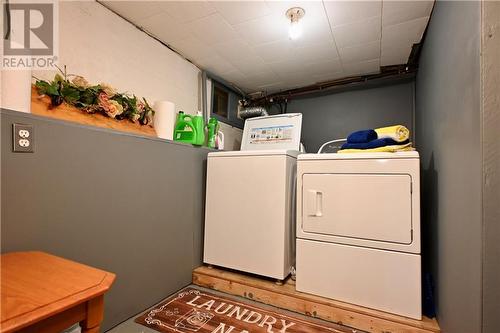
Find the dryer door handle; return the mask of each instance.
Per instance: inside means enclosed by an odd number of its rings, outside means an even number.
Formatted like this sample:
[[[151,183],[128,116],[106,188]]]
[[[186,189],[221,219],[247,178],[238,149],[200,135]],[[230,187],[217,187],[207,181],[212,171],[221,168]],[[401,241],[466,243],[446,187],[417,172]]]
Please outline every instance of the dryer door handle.
[[[321,191],[315,190],[308,190],[307,192],[306,211],[308,216],[319,217],[323,216],[323,194]]]

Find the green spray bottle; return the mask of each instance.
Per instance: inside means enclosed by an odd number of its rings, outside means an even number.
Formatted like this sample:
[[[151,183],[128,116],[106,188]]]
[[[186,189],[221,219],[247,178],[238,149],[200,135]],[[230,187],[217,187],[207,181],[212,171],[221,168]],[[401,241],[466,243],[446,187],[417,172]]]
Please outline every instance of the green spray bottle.
[[[216,138],[218,131],[219,125],[217,119],[213,117],[211,117],[208,122],[206,128],[207,126],[207,136],[208,134],[207,142],[207,146],[210,148],[215,148],[216,146]]]

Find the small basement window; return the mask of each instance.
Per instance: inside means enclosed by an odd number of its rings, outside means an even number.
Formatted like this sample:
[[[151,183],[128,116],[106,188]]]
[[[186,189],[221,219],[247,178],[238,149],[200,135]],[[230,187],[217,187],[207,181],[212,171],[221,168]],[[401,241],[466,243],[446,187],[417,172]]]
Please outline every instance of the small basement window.
[[[207,104],[209,108],[209,116],[214,117],[219,121],[242,129],[245,121],[239,117],[239,100],[243,98],[243,96],[231,88],[221,82],[214,79],[215,78],[210,78],[207,83],[207,87],[208,99]]]
[[[228,92],[223,89],[217,85],[214,85],[213,102],[212,112],[217,115],[221,117],[228,118],[228,108],[229,96]]]

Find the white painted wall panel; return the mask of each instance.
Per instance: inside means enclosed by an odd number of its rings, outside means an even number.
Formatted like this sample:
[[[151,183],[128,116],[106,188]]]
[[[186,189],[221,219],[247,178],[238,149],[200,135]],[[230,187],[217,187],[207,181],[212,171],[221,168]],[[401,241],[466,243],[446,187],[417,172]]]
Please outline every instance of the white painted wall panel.
[[[97,2],[81,1],[59,3],[59,43],[60,47],[59,56],[60,66],[67,65],[68,72],[84,76],[92,83],[107,82],[121,91],[127,91],[146,98],[152,103],[156,100],[169,100],[175,102],[177,110],[181,109],[191,114],[198,110],[198,77],[200,70],[194,65],[184,59],[160,43],[139,30]],[[49,79],[53,78],[54,72],[44,71],[36,71],[35,75],[40,78]]]
[[[105,82],[110,84],[121,92],[129,92],[145,98],[151,103],[157,100],[169,100],[175,103],[177,111],[181,110],[192,115],[202,108],[199,102],[199,79],[200,69],[171,50],[135,27],[97,2],[91,1],[59,2],[59,46],[59,62],[61,66],[66,65],[68,72],[84,76],[91,83]],[[241,130],[222,125],[222,129],[226,135],[226,150],[238,149],[241,141]],[[34,76],[44,79],[52,79],[56,71],[34,71]]]

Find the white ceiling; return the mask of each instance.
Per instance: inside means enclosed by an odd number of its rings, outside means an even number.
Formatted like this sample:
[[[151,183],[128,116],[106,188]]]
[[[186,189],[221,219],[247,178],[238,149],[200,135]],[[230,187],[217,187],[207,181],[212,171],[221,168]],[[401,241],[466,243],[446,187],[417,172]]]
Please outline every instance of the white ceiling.
[[[362,74],[378,73],[380,66],[406,64],[413,44],[420,42],[432,9],[433,1],[389,1],[385,0],[357,1],[326,1],[101,1],[105,5],[153,35],[199,66],[225,79],[247,92],[262,91],[272,92],[310,85],[314,83]],[[302,20],[303,34],[299,40],[291,41],[288,36],[289,22],[285,16],[286,9],[299,5],[307,12]]]

